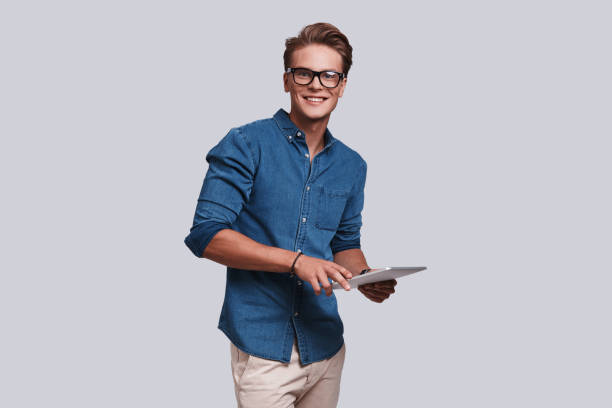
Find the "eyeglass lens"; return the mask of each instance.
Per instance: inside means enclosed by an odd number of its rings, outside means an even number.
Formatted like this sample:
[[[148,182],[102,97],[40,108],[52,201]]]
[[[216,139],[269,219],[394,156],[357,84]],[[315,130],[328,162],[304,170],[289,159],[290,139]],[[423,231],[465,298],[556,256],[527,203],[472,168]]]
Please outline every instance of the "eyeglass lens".
[[[325,71],[327,72],[322,72],[319,76],[322,85],[326,87],[336,87],[339,83],[340,79],[340,75],[332,71]],[[308,69],[304,69],[298,68],[293,73],[295,82],[302,85],[309,84],[313,79],[314,73]]]

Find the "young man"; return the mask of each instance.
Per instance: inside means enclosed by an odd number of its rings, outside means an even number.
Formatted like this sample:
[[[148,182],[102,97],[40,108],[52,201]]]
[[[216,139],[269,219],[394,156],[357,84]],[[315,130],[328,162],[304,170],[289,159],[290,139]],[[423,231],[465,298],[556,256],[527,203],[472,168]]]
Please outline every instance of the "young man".
[[[279,109],[271,118],[258,120],[233,129],[205,156],[209,165],[200,194],[192,227],[184,242],[196,256],[207,258],[227,266],[226,291],[218,327],[230,340],[232,374],[239,407],[336,407],[345,352],[342,323],[329,279],[339,282],[346,290],[351,289],[346,280],[369,268],[360,247],[361,212],[363,208],[366,164],[359,154],[334,137],[327,128],[330,117],[344,91],[352,61],[352,49],[345,35],[331,24],[317,23],[305,27],[297,37],[286,39],[284,88],[291,96],[291,113]],[[370,300],[381,303],[393,293],[396,280],[360,286],[359,290]]]

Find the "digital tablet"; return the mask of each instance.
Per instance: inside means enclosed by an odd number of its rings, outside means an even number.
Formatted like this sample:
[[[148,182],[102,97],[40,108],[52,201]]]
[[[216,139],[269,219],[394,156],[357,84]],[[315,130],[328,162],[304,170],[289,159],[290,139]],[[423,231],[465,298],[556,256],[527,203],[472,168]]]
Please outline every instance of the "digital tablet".
[[[361,275],[357,275],[347,280],[352,289],[356,288],[360,285],[370,283],[387,280],[396,279],[403,276],[412,274],[426,269],[426,267],[385,267],[373,269]],[[335,282],[331,285],[333,289],[344,289],[339,283]]]

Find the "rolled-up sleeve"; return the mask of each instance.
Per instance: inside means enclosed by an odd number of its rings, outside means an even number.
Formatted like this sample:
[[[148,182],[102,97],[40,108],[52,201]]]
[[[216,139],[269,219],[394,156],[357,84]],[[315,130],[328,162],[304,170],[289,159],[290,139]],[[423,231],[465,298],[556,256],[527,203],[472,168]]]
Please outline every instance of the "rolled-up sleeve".
[[[192,226],[189,234],[184,241],[187,246],[197,257],[201,257],[205,249],[216,233],[223,229],[230,229],[233,223],[250,196],[255,172],[255,165],[252,152],[244,135],[239,128],[233,128],[228,133],[219,143],[210,150],[206,157],[209,166],[202,185],[196,208]]]
[[[364,193],[367,171],[367,165],[365,161],[361,165],[358,181],[353,189],[343,212],[341,220],[337,230],[330,244],[331,248],[333,254],[348,249],[357,248],[361,248],[360,241],[360,232],[362,224],[362,212],[364,205]]]

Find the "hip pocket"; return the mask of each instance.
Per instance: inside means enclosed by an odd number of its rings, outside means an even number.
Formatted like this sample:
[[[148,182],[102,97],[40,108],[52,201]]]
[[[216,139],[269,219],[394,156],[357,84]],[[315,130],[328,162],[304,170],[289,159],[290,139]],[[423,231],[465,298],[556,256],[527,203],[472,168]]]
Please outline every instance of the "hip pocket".
[[[244,375],[251,359],[251,355],[240,350],[234,344],[230,342],[231,352],[231,366],[235,384],[237,387],[239,384],[241,379]]]

